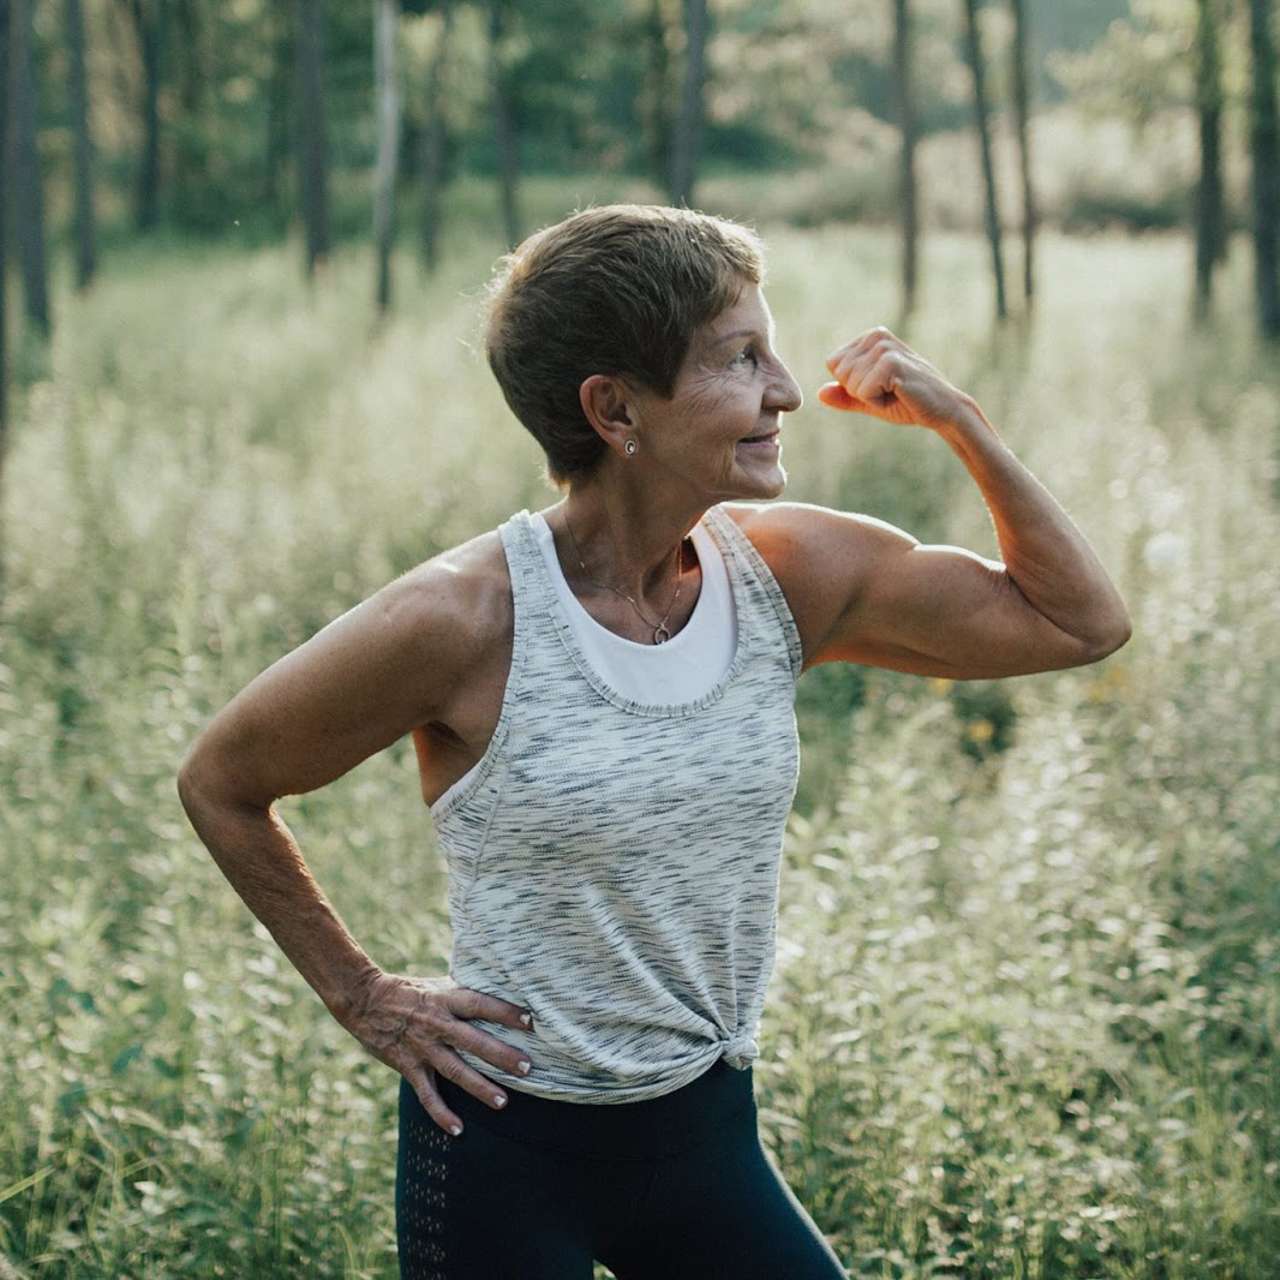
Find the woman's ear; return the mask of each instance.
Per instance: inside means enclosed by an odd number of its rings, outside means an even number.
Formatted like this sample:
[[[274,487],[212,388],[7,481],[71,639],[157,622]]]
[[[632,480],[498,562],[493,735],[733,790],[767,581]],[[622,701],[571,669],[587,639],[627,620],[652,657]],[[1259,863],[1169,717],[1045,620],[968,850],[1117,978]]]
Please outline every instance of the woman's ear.
[[[614,375],[593,374],[583,381],[579,390],[580,403],[585,417],[592,427],[611,449],[621,452],[626,439],[634,432],[629,403],[630,393],[625,381]]]

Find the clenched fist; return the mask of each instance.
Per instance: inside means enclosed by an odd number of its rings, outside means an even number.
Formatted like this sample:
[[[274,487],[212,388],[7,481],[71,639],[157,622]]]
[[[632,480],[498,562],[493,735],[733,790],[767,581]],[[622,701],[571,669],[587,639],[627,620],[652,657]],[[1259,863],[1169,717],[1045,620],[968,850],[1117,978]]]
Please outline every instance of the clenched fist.
[[[820,401],[831,408],[863,413],[904,425],[918,425],[937,430],[952,425],[973,399],[950,383],[941,372],[886,328],[878,325],[834,351],[825,362],[835,381],[824,384],[817,393]]]

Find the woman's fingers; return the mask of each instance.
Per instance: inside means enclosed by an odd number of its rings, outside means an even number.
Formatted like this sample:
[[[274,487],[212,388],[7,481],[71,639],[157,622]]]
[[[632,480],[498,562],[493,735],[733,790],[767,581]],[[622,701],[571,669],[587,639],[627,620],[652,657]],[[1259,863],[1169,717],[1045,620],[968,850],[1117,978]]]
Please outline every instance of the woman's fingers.
[[[450,1027],[446,1037],[448,1045],[456,1049],[462,1049],[514,1075],[527,1075],[533,1065],[524,1051],[465,1021],[459,1020]]]
[[[819,388],[817,394],[820,401],[829,407],[842,410],[853,411],[861,410],[865,407],[847,392],[841,384],[833,381],[825,384]]]
[[[877,408],[882,408],[896,400],[896,385],[901,375],[901,358],[898,352],[883,352],[869,367],[861,371],[861,377],[856,377],[848,384],[850,392],[853,397]]]
[[[896,400],[894,387],[900,372],[898,353],[874,349],[861,355],[848,355],[836,362],[834,370],[836,381],[824,385],[818,392],[820,400],[831,407],[875,414]]]
[[[435,1086],[431,1071],[424,1066],[420,1065],[403,1072],[404,1076],[409,1082],[424,1109],[434,1122],[446,1131],[456,1136],[462,1132],[462,1120],[447,1107]]]
[[[531,1015],[519,1006],[495,996],[468,988],[457,987],[445,994],[446,1005],[458,1020],[449,1029],[448,1042],[488,1061],[512,1074],[527,1075],[532,1065],[523,1051],[479,1028],[470,1026],[467,1020],[474,1019],[517,1027],[522,1030],[531,1030]]]
[[[497,1110],[506,1104],[506,1094],[496,1084],[467,1064],[451,1046],[456,1045],[514,1074],[526,1074],[520,1063],[528,1061],[523,1052],[465,1021],[470,1017],[531,1030],[523,1008],[493,995],[458,986],[451,977],[421,978],[381,973],[366,989],[361,1005],[342,1022],[371,1055],[397,1071],[413,1086],[428,1114],[445,1127],[459,1122],[444,1104],[434,1084],[434,1070]]]
[[[532,1023],[531,1014],[520,1006],[495,996],[469,988],[459,986],[444,992],[446,1004],[457,1017],[476,1018],[530,1030]]]
[[[950,383],[935,367],[882,326],[876,326],[828,355],[826,365],[835,381],[819,388],[818,399],[829,407],[860,412],[895,423],[943,430],[963,413],[969,397]]]
[[[898,341],[885,326],[878,326],[866,331],[834,351],[826,358],[825,365],[834,378],[847,385],[846,373],[856,363],[870,356],[874,363],[874,348],[881,343],[894,343]]]
[[[452,1083],[483,1102],[493,1110],[502,1110],[507,1104],[506,1091],[468,1064],[449,1046],[437,1043],[427,1049],[431,1066]]]

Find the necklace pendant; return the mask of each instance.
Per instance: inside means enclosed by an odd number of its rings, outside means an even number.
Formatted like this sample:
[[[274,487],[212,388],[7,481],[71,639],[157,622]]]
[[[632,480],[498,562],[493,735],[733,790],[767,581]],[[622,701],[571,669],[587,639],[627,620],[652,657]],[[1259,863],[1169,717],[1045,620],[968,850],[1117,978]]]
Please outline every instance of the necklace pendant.
[[[654,632],[654,645],[660,644],[670,639],[670,633],[664,625],[659,625]]]

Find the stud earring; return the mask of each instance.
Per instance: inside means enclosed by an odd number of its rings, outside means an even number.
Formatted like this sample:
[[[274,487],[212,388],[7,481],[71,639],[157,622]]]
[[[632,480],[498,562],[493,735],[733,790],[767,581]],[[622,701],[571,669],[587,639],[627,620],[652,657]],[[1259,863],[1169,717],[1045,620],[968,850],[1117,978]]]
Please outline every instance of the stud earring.
[[[629,437],[624,446],[624,450],[628,456],[633,456],[636,452],[638,447],[636,441]]]

